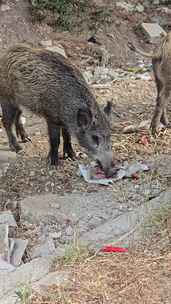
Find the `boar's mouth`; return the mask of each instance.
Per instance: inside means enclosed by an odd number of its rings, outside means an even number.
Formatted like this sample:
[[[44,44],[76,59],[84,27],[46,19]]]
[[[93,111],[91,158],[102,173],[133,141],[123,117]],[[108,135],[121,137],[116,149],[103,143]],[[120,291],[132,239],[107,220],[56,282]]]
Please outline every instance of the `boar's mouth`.
[[[101,162],[97,159],[96,158],[96,162],[100,169],[104,171],[106,177],[108,178],[113,177],[116,172],[117,171],[111,166],[113,165],[112,163],[110,168],[104,169],[104,168]]]

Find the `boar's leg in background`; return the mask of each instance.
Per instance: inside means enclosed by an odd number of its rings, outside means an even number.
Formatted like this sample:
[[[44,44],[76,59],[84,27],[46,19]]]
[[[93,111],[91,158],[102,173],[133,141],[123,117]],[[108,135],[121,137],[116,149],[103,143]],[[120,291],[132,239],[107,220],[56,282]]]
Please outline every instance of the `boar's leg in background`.
[[[160,64],[161,64],[160,60],[154,59],[152,61],[154,74],[157,91],[156,105],[154,114],[152,120],[151,125],[152,133],[155,134],[158,130],[160,125],[160,121],[165,127],[169,127],[170,126],[169,121],[167,115],[167,107],[168,103],[171,98],[170,94],[170,90],[169,88],[167,89],[166,85],[160,71]]]
[[[63,142],[63,158],[66,159],[64,158],[68,157],[74,160],[75,158],[75,154],[72,147],[71,140],[71,136],[67,130],[66,128],[62,128]]]
[[[159,96],[157,96],[156,105],[154,115],[152,119],[151,125],[152,133],[153,134],[157,133],[158,129],[159,129],[160,123],[161,121],[167,128],[169,125],[169,123],[167,117],[167,105],[171,98],[170,92],[166,92],[166,90],[162,90]]]
[[[20,109],[17,109],[17,111],[15,119],[15,125],[17,138],[18,137],[20,136],[23,143],[25,143],[32,140],[30,138],[27,134],[24,128],[23,124],[21,120],[21,116],[22,112]]]
[[[58,151],[60,143],[60,128],[61,126],[52,121],[51,118],[46,118],[48,129],[49,138],[50,150],[48,156],[48,160],[49,160],[51,165],[53,166],[57,166],[58,164]]]
[[[6,103],[2,103],[1,105],[2,109],[2,122],[8,137],[9,144],[11,151],[15,151],[16,153],[20,151],[22,149],[18,143],[15,136],[14,135],[12,129],[13,125],[15,122],[15,120],[18,109],[14,106],[7,100],[6,99]]]

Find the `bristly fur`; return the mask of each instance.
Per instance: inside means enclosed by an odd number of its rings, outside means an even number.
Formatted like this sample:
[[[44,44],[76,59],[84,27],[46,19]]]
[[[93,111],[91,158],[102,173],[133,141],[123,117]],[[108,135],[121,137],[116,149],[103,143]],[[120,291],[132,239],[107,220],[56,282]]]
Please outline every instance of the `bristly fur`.
[[[50,145],[50,156],[52,164],[56,164],[58,148],[60,140],[59,135],[59,128],[63,128],[66,141],[64,144],[65,148],[69,146],[69,150],[73,152],[71,145],[71,134],[75,135],[82,146],[95,157],[98,155],[98,157],[104,159],[104,155],[110,150],[110,127],[105,113],[101,111],[92,93],[79,70],[60,54],[41,48],[35,48],[23,43],[14,46],[7,50],[0,58],[0,102],[2,106],[4,125],[6,129],[10,145],[15,152],[20,149],[12,132],[11,127],[14,122],[16,117],[21,110],[21,106],[26,107],[34,113],[44,117],[48,126]],[[99,138],[94,143],[95,136]],[[109,164],[112,161],[108,160]],[[105,166],[107,166],[107,160]]]

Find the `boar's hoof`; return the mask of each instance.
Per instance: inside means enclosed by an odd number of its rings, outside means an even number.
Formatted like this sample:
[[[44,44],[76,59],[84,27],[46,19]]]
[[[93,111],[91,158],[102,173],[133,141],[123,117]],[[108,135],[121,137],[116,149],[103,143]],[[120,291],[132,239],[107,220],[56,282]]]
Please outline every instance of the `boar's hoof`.
[[[165,127],[169,129],[171,128],[171,123],[167,123],[167,125]]]
[[[69,158],[73,160],[73,161],[76,160],[76,156],[74,151],[72,150],[74,149],[66,149],[68,150],[64,150],[63,155],[63,159],[65,159]]]
[[[50,165],[50,166],[54,166],[57,167],[58,165],[58,155],[55,153],[49,152],[47,159],[47,160]]]
[[[21,137],[22,143],[32,142],[31,138],[28,136],[23,136],[25,137]]]
[[[150,128],[151,130],[152,135],[154,136],[158,135],[156,134],[159,133],[159,128],[160,130],[159,125],[152,121]]]
[[[22,147],[19,145],[17,144],[13,145],[15,144],[10,144],[10,150],[13,152],[20,153],[18,152],[22,151]]]

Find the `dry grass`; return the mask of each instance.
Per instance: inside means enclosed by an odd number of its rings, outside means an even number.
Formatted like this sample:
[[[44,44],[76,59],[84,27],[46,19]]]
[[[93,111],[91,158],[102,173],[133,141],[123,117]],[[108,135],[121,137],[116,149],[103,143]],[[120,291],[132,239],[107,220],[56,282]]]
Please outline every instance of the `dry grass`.
[[[156,228],[154,233],[150,235],[146,241],[137,248],[130,249],[128,253],[110,254],[96,256],[82,260],[78,260],[74,263],[62,265],[56,264],[56,270],[60,269],[65,270],[70,272],[70,280],[68,284],[61,287],[56,285],[50,286],[45,296],[36,294],[32,294],[31,304],[119,304],[159,304],[163,303],[167,304],[171,304],[171,213],[168,208],[168,214],[161,212],[157,219],[153,224],[153,228]],[[162,241],[165,241],[165,246],[162,247]]]
[[[95,304],[107,304],[111,303],[132,304],[151,303],[149,304],[170,303],[171,299],[171,280],[169,279],[171,272],[171,253],[154,257],[138,253],[130,254],[117,254],[110,256],[97,257],[96,259],[77,265],[71,269],[71,279],[70,286],[62,289],[56,286],[51,286],[49,293],[46,297],[35,295],[32,300],[32,304],[65,304],[63,303],[78,304],[88,303]],[[53,293],[56,295],[56,299],[52,298]]]

